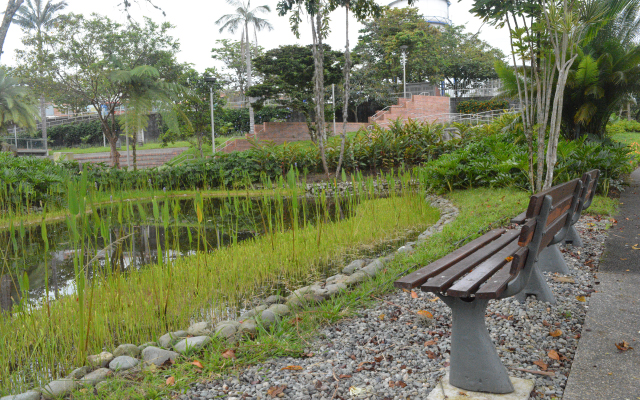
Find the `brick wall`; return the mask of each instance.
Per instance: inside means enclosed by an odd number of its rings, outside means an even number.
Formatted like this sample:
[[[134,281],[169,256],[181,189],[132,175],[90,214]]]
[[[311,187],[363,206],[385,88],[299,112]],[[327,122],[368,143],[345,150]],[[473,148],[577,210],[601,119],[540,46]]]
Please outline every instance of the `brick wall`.
[[[289,143],[299,141],[311,140],[306,122],[267,122],[255,126],[255,135],[247,135],[247,138],[256,138],[261,142],[272,142],[276,144]],[[235,151],[241,151],[246,150],[252,147],[250,143],[245,139],[239,139],[234,141],[220,151],[228,153]],[[368,124],[362,123],[347,123],[347,132],[355,132],[362,128],[366,128]],[[339,134],[342,130],[342,123],[336,123],[336,133]],[[333,123],[326,124],[331,136],[333,133]]]
[[[450,114],[450,98],[445,96],[424,96],[414,95],[410,100],[399,98],[399,104],[391,107],[387,110],[383,112],[379,112],[374,116],[369,118],[370,123],[376,122],[379,126],[386,126],[393,120],[399,118],[406,119],[410,118],[424,120],[431,120],[431,116],[435,121],[441,114]]]

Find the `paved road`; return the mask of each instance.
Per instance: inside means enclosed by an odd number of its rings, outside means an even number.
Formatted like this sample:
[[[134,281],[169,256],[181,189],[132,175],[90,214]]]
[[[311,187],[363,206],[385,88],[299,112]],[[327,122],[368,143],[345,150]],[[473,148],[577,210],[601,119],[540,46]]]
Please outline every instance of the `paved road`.
[[[591,296],[583,332],[564,394],[563,400],[640,400],[640,168],[631,175],[631,186],[622,193],[617,226],[611,227],[597,276],[601,284],[596,286],[597,292]],[[623,352],[618,351],[615,344],[626,340],[634,349]]]

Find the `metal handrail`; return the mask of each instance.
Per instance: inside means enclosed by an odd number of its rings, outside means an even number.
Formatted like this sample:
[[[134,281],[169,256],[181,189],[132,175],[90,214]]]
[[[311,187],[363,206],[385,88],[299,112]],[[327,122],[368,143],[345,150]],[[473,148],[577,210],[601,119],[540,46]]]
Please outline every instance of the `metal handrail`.
[[[425,115],[417,115],[416,117],[406,116],[406,120],[410,119],[414,121],[429,121],[433,123],[474,123],[478,125],[481,123],[489,123],[498,117],[507,114],[514,114],[521,111],[517,108],[510,109],[493,110],[472,114],[448,113],[436,114],[424,116]],[[368,126],[371,128],[376,124],[374,122]]]
[[[177,166],[181,165],[185,162],[187,161],[191,161],[195,159],[195,155],[188,153],[184,153],[182,154],[177,156],[172,160],[171,161],[171,165],[173,166]]]
[[[36,138],[28,138],[4,137],[0,139],[0,140],[14,146],[16,150],[46,150],[46,139]]]

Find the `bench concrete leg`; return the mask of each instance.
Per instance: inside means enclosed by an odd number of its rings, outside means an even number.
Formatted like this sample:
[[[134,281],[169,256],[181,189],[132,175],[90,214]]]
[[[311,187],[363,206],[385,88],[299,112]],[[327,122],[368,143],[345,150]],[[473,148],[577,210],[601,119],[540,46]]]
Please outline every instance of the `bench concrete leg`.
[[[519,303],[525,303],[527,295],[535,295],[538,301],[547,302],[553,305],[557,304],[555,298],[544,277],[538,268],[537,264],[534,264],[532,273],[524,289],[514,296]]]
[[[577,247],[584,247],[581,239],[577,231],[573,225],[572,224],[568,231],[565,240],[565,244],[572,244],[572,246]]]
[[[441,299],[452,309],[452,333],[451,344],[450,385],[466,390],[499,394],[512,393],[514,389],[506,369],[501,362],[485,324],[485,312],[489,300],[475,299],[469,302],[457,298],[442,296]]]
[[[548,246],[539,254],[538,258],[537,265],[540,271],[554,273],[560,273],[566,275],[570,274],[569,268],[567,265],[557,244],[555,245]]]

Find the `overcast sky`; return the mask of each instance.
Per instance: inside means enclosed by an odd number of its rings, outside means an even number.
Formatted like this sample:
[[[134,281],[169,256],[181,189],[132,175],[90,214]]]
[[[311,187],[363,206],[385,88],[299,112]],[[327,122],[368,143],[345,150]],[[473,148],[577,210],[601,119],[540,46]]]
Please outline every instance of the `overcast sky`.
[[[234,35],[227,33],[220,33],[215,21],[223,15],[235,12],[234,8],[227,4],[226,0],[153,0],[154,4],[165,10],[166,18],[144,0],[139,0],[138,4],[133,5],[132,15],[135,19],[142,20],[142,16],[147,16],[158,22],[166,20],[176,26],[172,33],[181,43],[181,51],[178,55],[178,61],[192,63],[199,72],[210,66],[224,67],[211,59],[211,50],[216,44],[216,40],[226,38],[239,39],[239,32]],[[306,20],[301,28],[301,37],[298,41],[291,32],[288,17],[279,17],[275,9],[278,0],[252,0],[252,8],[259,5],[269,5],[272,11],[264,16],[275,26],[272,32],[259,32],[258,43],[267,49],[281,45],[298,43],[304,45],[311,43],[310,25]],[[486,25],[469,13],[473,0],[452,0],[450,8],[450,17],[455,25],[464,25],[469,32],[480,32],[480,37],[494,46],[502,49],[505,54],[509,54],[508,32],[504,30],[500,31]],[[67,0],[68,6],[65,11],[88,15],[92,13],[99,13],[124,23],[126,19],[125,14],[118,5],[122,0]],[[345,39],[345,11],[337,11],[331,17],[331,32],[327,42],[335,49],[344,49]],[[22,30],[16,26],[11,26],[6,39],[2,63],[15,65],[15,49],[21,46]],[[360,24],[350,17],[350,39],[351,47],[356,46]],[[379,4],[388,5],[392,0],[378,0]],[[6,7],[6,1],[0,1],[3,11]]]

